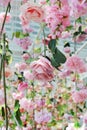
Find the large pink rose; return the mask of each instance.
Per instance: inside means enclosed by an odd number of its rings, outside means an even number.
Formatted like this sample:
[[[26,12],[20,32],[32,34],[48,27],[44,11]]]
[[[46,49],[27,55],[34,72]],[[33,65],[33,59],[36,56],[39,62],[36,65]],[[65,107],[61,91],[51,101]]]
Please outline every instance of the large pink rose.
[[[41,22],[42,22],[44,17],[44,13],[43,9],[39,6],[35,4],[32,4],[28,2],[24,4],[21,6],[21,11],[20,18],[23,26],[27,25],[30,21]]]
[[[32,70],[33,76],[34,74],[35,79],[37,79],[41,81],[51,81],[53,79],[54,75],[53,74],[53,70],[54,70],[50,62],[50,61],[43,57],[40,57],[40,59],[31,63],[30,66],[30,67]]]

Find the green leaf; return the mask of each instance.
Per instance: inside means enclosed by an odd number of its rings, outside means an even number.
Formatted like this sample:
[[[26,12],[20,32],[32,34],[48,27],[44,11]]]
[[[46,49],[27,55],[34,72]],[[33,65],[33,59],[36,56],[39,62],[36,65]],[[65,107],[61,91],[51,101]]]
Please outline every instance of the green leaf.
[[[20,117],[21,117],[20,109],[18,108],[17,112],[16,110],[16,115],[15,116],[17,120],[20,125],[21,126],[22,126],[22,122]]]
[[[29,36],[29,34],[28,33],[18,32],[14,32],[12,36],[12,40],[14,36],[17,38],[23,38]]]
[[[66,42],[64,46],[65,47],[70,47],[70,43],[68,42]]]
[[[80,33],[81,32],[77,31],[72,35],[75,37],[79,35]]]
[[[78,23],[82,23],[82,20],[80,16],[76,21]]]
[[[51,61],[52,66],[56,68],[57,69],[59,68],[57,67],[61,65],[57,63],[53,57],[52,56]]]
[[[10,55],[6,56],[6,58],[7,64],[11,64],[13,59],[14,58]]]
[[[70,111],[70,114],[73,116],[75,116],[75,113],[72,108]]]
[[[41,53],[41,48],[35,48],[34,51],[36,53]]]
[[[76,128],[80,128],[81,126],[81,125],[77,120],[74,124],[74,125]]]
[[[2,114],[3,119],[5,119],[5,112],[4,107],[1,108]]]
[[[73,26],[71,25],[66,27],[66,31],[71,31],[69,30],[73,29]]]
[[[19,101],[18,100],[15,100],[14,111],[15,114],[18,110],[20,106],[19,103]]]
[[[3,126],[3,122],[4,124],[3,120],[0,120],[0,127]]]
[[[79,31],[81,34],[82,30],[82,26],[79,26],[78,32]]]
[[[54,126],[57,124],[57,123],[55,119],[54,119],[46,125],[49,127]]]
[[[58,105],[57,108],[58,112],[59,110],[59,115],[62,116],[65,112],[67,109],[67,104],[62,104],[64,105]]]
[[[66,59],[65,55],[58,49],[56,48],[54,53],[53,56],[58,65],[58,67],[62,64],[60,63],[65,63]]]
[[[53,52],[52,53],[55,51],[56,47],[56,41],[57,40],[54,39],[50,40],[50,41],[48,45],[49,49]]]

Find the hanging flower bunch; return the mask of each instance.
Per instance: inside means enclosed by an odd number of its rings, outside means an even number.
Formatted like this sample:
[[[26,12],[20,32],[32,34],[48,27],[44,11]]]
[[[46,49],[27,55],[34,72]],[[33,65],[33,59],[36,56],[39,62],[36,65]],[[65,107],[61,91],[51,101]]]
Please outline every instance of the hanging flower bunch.
[[[22,48],[21,57],[21,62],[17,62],[13,63],[12,55],[14,52],[10,49],[10,45],[6,31],[5,26],[6,23],[10,24],[10,21],[12,17],[10,13],[11,8],[12,0],[0,0],[0,6],[5,6],[6,12],[0,12],[0,129],[3,130],[87,130],[87,85],[82,76],[85,72],[87,75],[87,65],[83,59],[78,55],[86,45],[85,41],[87,36],[87,25],[85,16],[87,16],[87,0],[42,0],[38,2],[39,3],[27,0],[20,0],[20,13],[18,16],[20,19],[21,27],[21,31],[13,32],[11,40],[11,44],[13,41],[15,47],[15,43]],[[38,29],[32,28],[31,27],[32,22],[39,25]],[[38,34],[36,37],[31,38],[31,36],[36,30]],[[80,46],[84,41],[84,43],[80,49],[77,48],[78,42]],[[59,49],[60,40],[63,49]],[[72,44],[74,46],[71,48]]]

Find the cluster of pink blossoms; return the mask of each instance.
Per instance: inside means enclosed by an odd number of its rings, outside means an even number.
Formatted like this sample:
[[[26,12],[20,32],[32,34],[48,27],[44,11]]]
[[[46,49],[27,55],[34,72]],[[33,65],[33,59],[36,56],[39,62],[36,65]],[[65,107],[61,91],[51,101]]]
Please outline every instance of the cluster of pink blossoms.
[[[76,55],[74,55],[68,58],[67,59],[67,60],[65,64],[67,69],[73,72],[82,73],[87,71],[87,68],[85,63],[81,58]]]
[[[75,103],[80,103],[86,101],[87,97],[87,89],[81,89],[83,90],[76,91],[72,93],[72,98]]]
[[[14,40],[16,43],[17,44],[22,48],[25,50],[29,49],[28,48],[32,43],[30,38],[28,37],[20,38],[16,38],[15,36]]]
[[[69,5],[68,0],[61,0],[59,1],[55,0],[51,2],[51,6],[47,5],[49,6],[46,6],[46,16],[45,21],[47,25],[51,30],[51,33],[53,38],[60,37],[61,37],[61,34],[64,30],[65,32],[66,27],[70,25],[70,9]]]
[[[71,14],[71,16],[75,16],[73,17],[78,18],[82,16],[87,14],[87,1],[85,0],[70,0]]]
[[[43,110],[36,112],[35,113],[35,121],[38,123],[45,123],[50,121],[52,117],[52,115],[47,109],[43,109]]]

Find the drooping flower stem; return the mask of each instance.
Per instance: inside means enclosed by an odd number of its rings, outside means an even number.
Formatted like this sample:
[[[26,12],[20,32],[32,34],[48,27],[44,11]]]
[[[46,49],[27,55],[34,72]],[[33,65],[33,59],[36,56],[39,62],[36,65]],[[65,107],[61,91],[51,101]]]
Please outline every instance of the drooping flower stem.
[[[2,26],[0,33],[0,38],[1,38],[3,31],[6,19],[6,17],[9,10],[10,12],[11,5],[10,7],[10,3],[9,1],[6,11],[5,16],[3,21]]]
[[[2,74],[3,84],[4,90],[4,94],[5,108],[5,120],[6,126],[6,130],[8,130],[8,117],[7,104],[7,96],[6,89],[6,85],[5,72],[5,60],[6,56],[5,43],[5,37],[6,37],[4,33],[3,35],[3,50],[2,59],[3,57],[2,64]]]

